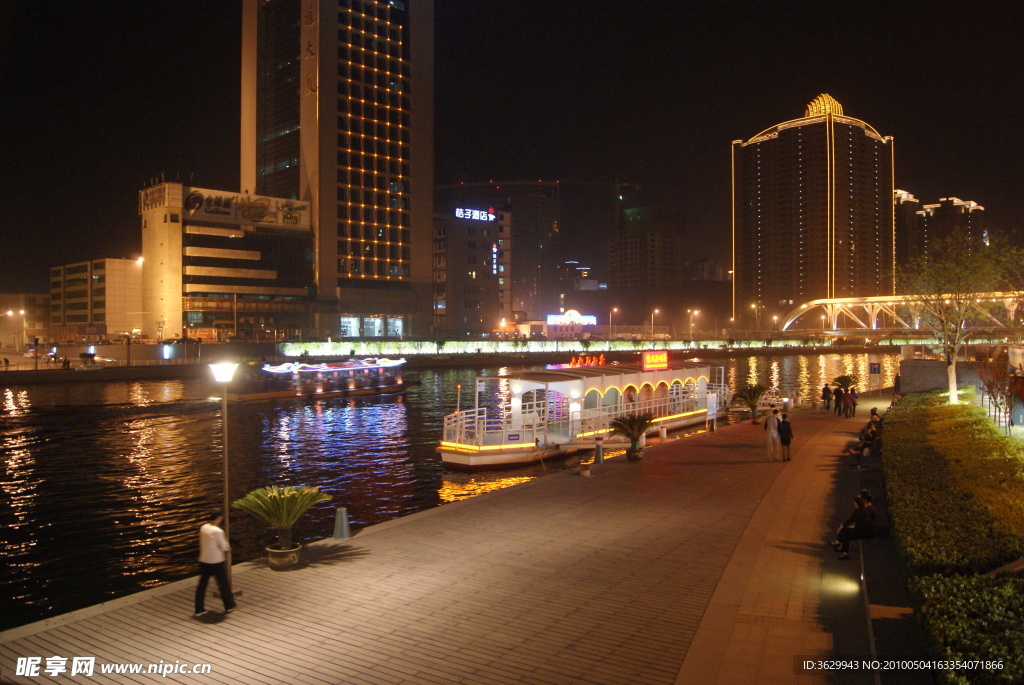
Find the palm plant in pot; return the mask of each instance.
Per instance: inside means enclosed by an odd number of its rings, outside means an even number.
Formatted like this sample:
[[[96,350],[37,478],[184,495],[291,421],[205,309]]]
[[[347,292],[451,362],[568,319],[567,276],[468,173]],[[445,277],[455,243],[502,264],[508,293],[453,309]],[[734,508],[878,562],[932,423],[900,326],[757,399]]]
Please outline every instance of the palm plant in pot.
[[[626,453],[627,459],[631,461],[638,461],[642,459],[643,452],[639,445],[640,441],[653,424],[655,416],[651,413],[642,413],[644,414],[625,415],[614,418],[609,423],[612,435],[621,435],[629,440],[631,444]]]
[[[758,415],[759,409],[758,405],[763,395],[767,392],[768,388],[760,384],[756,384],[752,386],[748,385],[736,393],[732,398],[731,403],[746,406],[750,409],[752,418],[752,423],[758,423]]]
[[[330,496],[311,486],[268,486],[254,490],[232,503],[232,507],[255,516],[276,531],[278,544],[266,547],[270,567],[275,570],[286,570],[297,565],[301,545],[293,545],[292,536],[292,527],[309,508],[320,502],[331,500]]]

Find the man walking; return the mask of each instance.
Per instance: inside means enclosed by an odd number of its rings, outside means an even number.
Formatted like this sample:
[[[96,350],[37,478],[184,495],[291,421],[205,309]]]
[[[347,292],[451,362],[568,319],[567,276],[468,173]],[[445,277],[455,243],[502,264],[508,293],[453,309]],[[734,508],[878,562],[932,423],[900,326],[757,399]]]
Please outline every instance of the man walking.
[[[195,616],[200,616],[205,613],[205,594],[210,576],[215,577],[224,607],[225,613],[231,613],[236,607],[227,574],[226,561],[226,552],[230,549],[223,530],[218,525],[224,520],[220,508],[210,510],[209,521],[200,527],[200,552],[199,556],[200,578],[195,597]]]
[[[766,444],[766,448],[768,452],[768,461],[773,462],[780,452],[780,437],[779,430],[780,420],[778,416],[779,410],[773,408],[772,415],[766,418],[764,425]]]

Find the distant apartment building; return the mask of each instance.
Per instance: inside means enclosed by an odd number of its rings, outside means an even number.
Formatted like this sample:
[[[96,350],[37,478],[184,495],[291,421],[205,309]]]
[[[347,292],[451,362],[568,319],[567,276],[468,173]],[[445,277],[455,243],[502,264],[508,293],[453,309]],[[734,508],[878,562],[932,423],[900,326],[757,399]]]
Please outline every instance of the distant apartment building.
[[[894,195],[895,237],[895,259],[897,266],[904,266],[923,255],[926,243],[923,223],[923,214],[920,201],[908,192],[896,189]]]
[[[987,237],[987,230],[984,221],[984,208],[974,201],[963,201],[956,197],[942,198],[935,204],[923,204],[910,193],[898,189],[895,193],[896,248],[896,264],[902,266],[927,253],[931,243],[956,233],[981,238]]]
[[[669,212],[645,205],[626,208],[623,212],[623,223],[611,238],[609,248],[609,275],[608,284],[610,291],[632,290],[636,292],[677,291],[683,280],[683,227],[680,219]]]
[[[138,337],[143,334],[142,260],[107,258],[50,268],[50,340],[57,343],[92,342],[129,336]]]
[[[512,213],[489,207],[460,206],[435,216],[433,276],[434,284],[434,329],[440,337],[486,336],[502,330],[514,321],[513,293],[514,261]]]
[[[50,294],[0,294],[0,348],[21,349],[31,344],[37,338],[47,341],[50,327]]]
[[[724,281],[728,280],[728,273],[725,267],[708,258],[704,258],[696,261],[685,264],[685,275],[688,280],[711,281]]]
[[[773,315],[788,312],[792,307],[814,299],[887,295],[894,290],[893,149],[892,136],[883,136],[865,122],[845,115],[842,106],[826,93],[809,102],[803,117],[772,126],[747,140],[735,140],[732,145],[733,287],[733,317],[763,310]]]
[[[313,239],[307,202],[186,186],[179,183],[161,183],[140,191],[139,200],[144,266],[141,284],[140,324],[145,336],[158,340],[180,337],[221,340],[235,336],[254,341],[277,341],[300,337],[311,328],[311,297],[313,290]]]

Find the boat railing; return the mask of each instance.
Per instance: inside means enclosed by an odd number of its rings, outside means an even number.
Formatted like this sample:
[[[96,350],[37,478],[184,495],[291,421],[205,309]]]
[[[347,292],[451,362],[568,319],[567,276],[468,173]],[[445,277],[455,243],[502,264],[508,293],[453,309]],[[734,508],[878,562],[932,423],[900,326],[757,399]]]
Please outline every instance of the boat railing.
[[[444,418],[444,442],[477,447],[500,447],[532,444],[538,440],[546,443],[552,440],[562,442],[605,433],[611,420],[619,416],[650,413],[658,420],[706,409],[706,393],[694,390],[666,397],[652,398],[595,407],[587,407],[555,416],[550,415],[548,405],[543,402],[523,402],[516,412],[507,404],[499,410],[482,407],[459,411]]]

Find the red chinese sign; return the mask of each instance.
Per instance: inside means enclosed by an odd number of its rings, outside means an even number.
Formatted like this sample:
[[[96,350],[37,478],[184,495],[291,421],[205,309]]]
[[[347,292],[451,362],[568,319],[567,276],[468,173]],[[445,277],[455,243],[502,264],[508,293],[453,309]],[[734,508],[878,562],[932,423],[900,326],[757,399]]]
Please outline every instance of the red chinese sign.
[[[643,371],[660,370],[664,370],[668,368],[668,351],[644,351],[642,358],[642,367]]]

